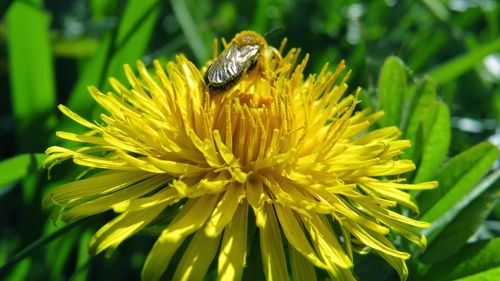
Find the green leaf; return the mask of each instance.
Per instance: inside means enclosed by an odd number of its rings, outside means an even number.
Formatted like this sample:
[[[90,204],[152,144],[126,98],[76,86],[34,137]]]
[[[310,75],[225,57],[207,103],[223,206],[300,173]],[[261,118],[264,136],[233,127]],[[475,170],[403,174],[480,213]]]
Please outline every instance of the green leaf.
[[[434,263],[448,257],[460,249],[468,240],[480,227],[493,208],[497,199],[498,186],[495,184],[500,176],[500,170],[497,170],[482,181],[469,195],[453,207],[461,210],[455,215],[455,209],[446,216],[455,217],[447,224],[447,218],[443,218],[437,221],[435,225],[426,234],[429,238],[430,243],[425,253],[421,256],[421,260],[426,263]]]
[[[498,187],[497,182],[500,177],[500,169],[497,169],[479,182],[473,189],[464,196],[451,208],[444,214],[432,223],[432,227],[421,232],[427,237],[428,242],[432,243],[435,239],[440,239],[440,237],[436,238],[443,230],[445,230],[453,224],[460,224],[461,220],[468,219],[471,225],[466,226],[464,229],[464,233],[457,236],[465,234],[466,237],[471,235],[465,233],[469,228],[474,229],[476,228],[473,224],[484,219],[483,214],[485,204],[489,202],[488,196],[496,196],[495,192],[497,191]],[[474,212],[468,213],[469,208]],[[486,211],[489,212],[489,206]],[[461,219],[456,217],[461,216]],[[480,198],[486,196],[486,198]],[[473,232],[473,230],[468,231]]]
[[[100,19],[104,18],[110,14],[110,11],[116,9],[117,5],[122,4],[117,0],[90,0],[89,7],[90,5],[91,14],[94,19]]]
[[[424,3],[439,20],[444,21],[448,21],[448,20],[450,16],[449,12],[444,4],[437,0],[422,0]]]
[[[423,121],[428,114],[429,109],[436,99],[436,86],[434,81],[433,81],[427,77],[421,82],[420,82],[416,88],[415,93],[409,107],[410,112],[408,120],[404,130],[404,138],[410,140],[412,146],[406,150],[403,157],[407,159],[412,159],[415,163],[422,153],[417,151],[423,146],[423,140],[421,144],[417,137],[419,128],[422,126]]]
[[[207,49],[208,49],[203,40],[202,35],[199,29],[199,25],[196,24],[184,0],[171,0],[172,9],[184,33],[186,38],[189,38],[188,43],[195,55],[199,63],[204,63],[208,58],[208,54]]]
[[[381,126],[389,126],[394,125],[399,127],[400,125],[402,108],[406,90],[407,82],[406,71],[403,63],[399,58],[392,56],[385,60],[381,70],[378,84],[380,109],[384,111],[385,115],[381,120]]]
[[[457,279],[457,281],[498,281],[498,279],[500,275],[500,267],[497,267],[492,269],[475,274],[474,275],[463,278]]]
[[[8,49],[11,90],[12,109],[17,125],[20,146],[22,151],[35,151],[43,149],[49,134],[51,124],[47,123],[55,120],[53,115],[56,99],[51,50],[49,36],[49,17],[45,14],[41,1],[16,1],[10,7],[6,16],[6,25],[8,29],[8,38],[7,43]]]
[[[0,3],[0,18],[3,18],[4,14],[6,13],[13,1],[14,0],[1,0]]]
[[[433,265],[419,280],[439,281],[442,280],[455,280],[459,278],[471,277],[481,273],[486,273],[491,269],[498,269],[500,265],[500,238],[496,238],[491,240],[475,242],[466,246],[449,258]]]
[[[13,183],[25,177],[27,173],[31,170],[36,170],[41,168],[41,165],[45,156],[44,154],[23,154],[4,160],[0,162],[0,171],[2,171],[0,174],[0,195],[8,185]]]
[[[423,191],[417,198],[418,204],[422,213],[421,220],[432,222],[444,214],[456,203],[487,173],[498,156],[498,150],[494,145],[488,142],[483,142],[461,153],[446,163],[446,164],[438,173],[435,178],[439,183],[439,187],[432,190]]]
[[[415,183],[431,180],[434,175],[445,159],[447,155],[450,142],[451,132],[450,114],[447,106],[441,102],[435,102],[425,116],[423,123],[423,141],[422,156],[414,181]]]
[[[500,50],[500,37],[491,42],[483,45],[453,59],[433,69],[430,73],[431,77],[435,80],[438,85],[440,85],[453,80],[475,67],[487,55]]]
[[[21,262],[7,274],[3,280],[11,281],[26,280],[27,280],[30,275],[30,268],[31,268],[33,264],[32,259],[27,259]],[[0,271],[0,275],[1,277],[1,273]]]
[[[153,0],[141,1],[139,0],[128,1],[124,13],[120,17],[120,23],[117,29],[111,30],[102,41],[96,53],[91,60],[86,63],[83,69],[81,76],[72,92],[68,103],[68,107],[85,117],[90,117],[93,109],[94,104],[86,88],[91,85],[95,85],[105,91],[103,88],[106,78],[113,76],[120,80],[124,80],[125,76],[122,69],[124,64],[134,64],[143,54],[151,37],[153,28],[159,13],[159,0]],[[68,127],[74,122],[65,117],[62,130]]]
[[[73,281],[82,281],[89,280],[88,275],[88,270],[90,261],[90,257],[88,251],[88,244],[90,240],[93,235],[93,231],[86,229],[81,236],[80,234],[78,253],[77,264],[77,269],[74,273],[71,279]]]

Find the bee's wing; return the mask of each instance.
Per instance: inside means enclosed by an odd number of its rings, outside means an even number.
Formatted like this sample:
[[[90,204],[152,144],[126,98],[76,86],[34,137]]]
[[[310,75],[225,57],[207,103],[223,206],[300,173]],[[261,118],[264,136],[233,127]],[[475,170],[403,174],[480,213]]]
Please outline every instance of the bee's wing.
[[[245,70],[258,54],[260,47],[259,45],[249,45],[238,47],[233,43],[229,48],[225,49],[222,53],[207,70],[206,76],[211,83],[218,84],[223,84],[233,79],[239,75]]]

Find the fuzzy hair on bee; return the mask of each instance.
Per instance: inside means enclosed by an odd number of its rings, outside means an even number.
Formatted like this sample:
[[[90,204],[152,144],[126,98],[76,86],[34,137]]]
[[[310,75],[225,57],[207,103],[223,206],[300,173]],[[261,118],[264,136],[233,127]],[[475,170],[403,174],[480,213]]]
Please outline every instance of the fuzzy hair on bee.
[[[211,65],[209,65],[204,75],[204,80],[209,89],[210,93],[219,93],[227,90],[236,84],[241,78],[245,74],[255,68],[262,50],[268,47],[267,43],[263,37],[256,32],[248,31],[244,31],[237,34],[232,40],[228,46],[215,60]]]

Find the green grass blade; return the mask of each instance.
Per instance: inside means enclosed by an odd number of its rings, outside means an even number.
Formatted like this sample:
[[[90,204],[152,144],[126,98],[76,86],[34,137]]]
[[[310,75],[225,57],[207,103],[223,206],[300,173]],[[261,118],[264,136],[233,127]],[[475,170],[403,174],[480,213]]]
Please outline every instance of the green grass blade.
[[[95,234],[90,230],[85,230],[80,237],[79,242],[77,262],[76,270],[70,279],[72,281],[83,281],[88,280],[88,271],[90,264],[91,260],[88,251],[88,244],[91,238]]]
[[[43,154],[24,154],[9,158],[0,162],[0,196],[5,193],[9,185],[25,177],[30,170],[34,170],[41,168],[41,164],[46,155]]]
[[[188,43],[194,53],[199,64],[208,61],[208,56],[207,47],[205,44],[201,34],[186,4],[183,0],[171,0],[172,9],[184,33],[186,38],[188,38]]]
[[[456,79],[463,74],[468,71],[475,67],[487,55],[500,50],[500,38],[487,44],[483,45],[453,59],[435,68],[430,72],[430,76],[435,80],[438,85],[440,85]]]
[[[25,259],[17,264],[5,277],[3,280],[10,281],[28,280],[28,278],[30,274],[30,270],[33,266],[33,262],[32,259]]]
[[[30,256],[42,248],[49,243],[53,241],[66,233],[76,226],[87,220],[81,220],[67,225],[63,227],[52,233],[37,240],[20,251],[8,260],[5,264],[0,267],[0,278],[6,276],[15,265],[24,259]]]
[[[46,273],[50,280],[55,280],[62,276],[65,268],[67,265],[68,261],[71,257],[72,253],[76,247],[80,238],[80,235],[82,231],[80,227],[75,227],[64,234],[63,236],[49,244],[44,248],[44,257],[47,264],[50,264],[50,271]],[[59,228],[53,225],[52,221],[47,221],[44,233],[48,234],[58,230]]]
[[[140,59],[144,52],[147,46],[152,33],[153,28],[158,16],[160,1],[154,0],[143,1],[135,0],[128,3],[123,13],[118,29],[113,30],[108,33],[101,43],[96,54],[91,60],[87,62],[83,69],[82,74],[72,92],[68,102],[68,106],[83,116],[90,117],[93,110],[94,103],[86,89],[89,85],[94,85],[102,89],[108,77],[113,76],[123,80],[124,76],[122,69],[124,63],[134,64],[136,60]],[[69,119],[65,118],[63,129],[68,127],[72,123]]]
[[[12,109],[14,117],[18,125],[18,134],[21,151],[39,151],[44,148],[50,129],[49,121],[53,121],[53,112],[55,108],[56,99],[49,33],[49,18],[44,12],[41,1],[17,1],[11,5],[6,17],[6,21],[8,28],[8,36],[7,45],[8,49],[11,90]]]
[[[121,5],[121,2],[114,0],[90,0],[89,3],[91,13],[92,17],[96,19],[100,19],[105,17],[108,15],[109,11],[115,9],[117,5]]]
[[[422,1],[438,19],[444,22],[448,20],[450,16],[449,12],[444,4],[442,3],[438,0],[422,0]]]

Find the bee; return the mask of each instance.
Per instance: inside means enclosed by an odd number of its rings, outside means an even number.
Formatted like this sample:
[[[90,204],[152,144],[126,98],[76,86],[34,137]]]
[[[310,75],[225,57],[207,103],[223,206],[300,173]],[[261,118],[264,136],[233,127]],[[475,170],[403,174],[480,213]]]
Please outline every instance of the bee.
[[[268,48],[266,40],[260,35],[251,31],[244,31],[237,34],[232,40],[229,45],[211,65],[210,64],[204,75],[204,80],[211,93],[218,93],[226,90],[232,87],[241,79],[243,75],[254,69],[264,49]]]

